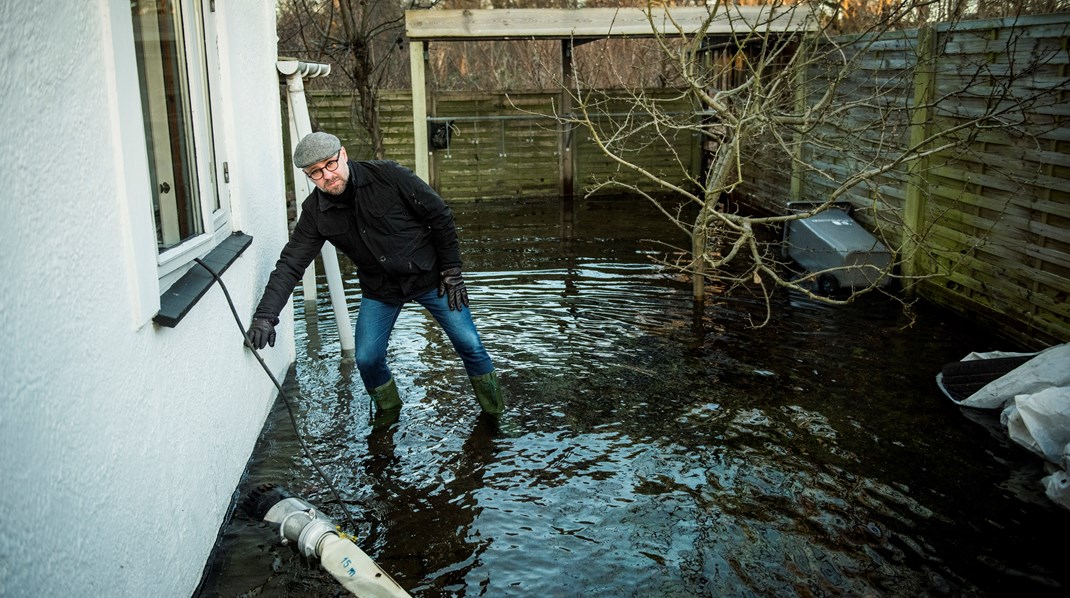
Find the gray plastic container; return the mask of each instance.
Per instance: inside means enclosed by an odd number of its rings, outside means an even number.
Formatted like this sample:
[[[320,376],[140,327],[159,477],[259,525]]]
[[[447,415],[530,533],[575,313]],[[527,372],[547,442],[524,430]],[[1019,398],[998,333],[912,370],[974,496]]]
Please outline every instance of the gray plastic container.
[[[889,282],[888,270],[892,262],[892,255],[885,245],[850,216],[850,204],[837,204],[832,208],[808,218],[788,222],[784,230],[784,253],[809,272],[827,271],[818,278],[818,290],[824,293],[831,293],[841,289],[868,287],[876,281],[878,287],[885,287]],[[806,211],[819,205],[808,202],[788,202],[788,210],[794,212]]]

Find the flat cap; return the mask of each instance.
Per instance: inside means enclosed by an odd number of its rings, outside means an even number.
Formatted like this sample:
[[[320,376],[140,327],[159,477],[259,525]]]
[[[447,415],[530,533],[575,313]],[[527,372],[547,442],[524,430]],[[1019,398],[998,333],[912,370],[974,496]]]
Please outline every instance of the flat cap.
[[[339,138],[326,132],[314,132],[301,139],[294,151],[293,162],[296,167],[302,168],[333,157],[338,153],[341,147]]]

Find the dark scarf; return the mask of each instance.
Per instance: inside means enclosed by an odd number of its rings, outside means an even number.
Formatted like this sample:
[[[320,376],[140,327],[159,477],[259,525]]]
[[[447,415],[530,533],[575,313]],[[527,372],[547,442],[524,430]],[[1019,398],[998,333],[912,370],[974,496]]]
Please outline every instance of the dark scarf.
[[[349,207],[353,206],[355,202],[356,189],[355,178],[355,170],[352,161],[350,161],[350,176],[342,193],[338,195],[333,195],[317,189],[323,197],[334,203],[343,205]]]

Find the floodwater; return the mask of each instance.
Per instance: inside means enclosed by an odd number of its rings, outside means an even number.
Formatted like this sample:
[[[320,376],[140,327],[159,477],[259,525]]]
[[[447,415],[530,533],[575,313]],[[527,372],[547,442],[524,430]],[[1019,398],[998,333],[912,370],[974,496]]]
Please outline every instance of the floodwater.
[[[344,511],[304,457],[282,400],[268,419],[235,498],[238,504],[259,483],[279,483],[317,506],[358,538],[358,544],[414,596],[627,597],[748,596],[938,596],[1067,595],[1070,513],[1048,501],[1040,485],[1044,464],[998,432],[998,414],[962,411],[941,394],[933,379],[943,364],[975,351],[1023,349],[946,311],[919,305],[913,319],[887,297],[873,296],[850,306],[830,307],[782,292],[773,297],[772,322],[757,330],[748,323],[764,318],[763,303],[742,288],[712,297],[704,315],[695,319],[688,282],[654,263],[687,241],[661,214],[640,199],[577,200],[571,209],[554,199],[455,205],[474,317],[503,381],[509,410],[498,427],[481,418],[463,369],[438,327],[416,305],[404,310],[391,339],[392,365],[405,405],[396,424],[372,427],[367,394],[351,361],[343,359],[324,282],[316,310],[306,313],[300,288],[295,298],[299,357],[284,384],[311,452],[345,501]],[[275,532],[236,509],[212,554],[198,596],[330,596],[343,594],[335,580],[279,542]],[[351,306],[359,297],[351,264],[341,258]]]

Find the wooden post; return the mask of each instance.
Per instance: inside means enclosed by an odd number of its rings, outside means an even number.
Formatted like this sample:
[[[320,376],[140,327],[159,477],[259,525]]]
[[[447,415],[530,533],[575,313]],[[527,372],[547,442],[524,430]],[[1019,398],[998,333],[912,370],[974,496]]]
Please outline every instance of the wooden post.
[[[925,273],[926,268],[920,261],[920,241],[925,225],[928,195],[927,178],[929,159],[919,159],[911,161],[908,169],[907,186],[903,218],[903,227],[900,250],[901,273],[904,278],[904,291],[912,293],[915,287],[907,278]],[[910,147],[921,152],[924,148],[918,146],[930,135],[932,112],[929,107],[933,100],[936,51],[936,32],[932,26],[919,29],[918,52],[918,62],[915,70],[913,108],[910,133]]]
[[[430,183],[430,173],[428,147],[428,134],[426,96],[425,66],[426,42],[417,40],[409,40],[413,122],[415,173],[426,182]]]
[[[436,150],[430,146],[430,134],[429,132],[427,137],[428,171],[428,177],[426,180],[433,188],[437,190],[440,176],[440,166],[441,158],[436,154]],[[427,108],[427,116],[433,119],[437,114],[437,96],[425,85],[425,104]],[[448,126],[448,123],[439,123]]]
[[[807,90],[806,86],[808,57],[807,48],[810,40],[805,35],[795,55],[796,62],[794,75],[795,83],[795,113],[799,115],[805,114],[808,106]],[[804,137],[802,132],[806,127],[797,127],[793,137],[794,146],[790,188],[790,197],[792,201],[804,201],[804,178],[803,165],[804,153],[803,149]]]
[[[573,134],[574,126],[570,123],[561,123],[559,134],[559,171],[560,175],[559,192],[561,197],[571,199],[574,194],[574,168],[575,164],[573,148]],[[561,44],[562,70],[563,91],[560,95],[560,102],[559,115],[566,118],[570,116],[572,110],[571,91],[574,85],[572,63],[573,43],[571,39],[562,39]]]

